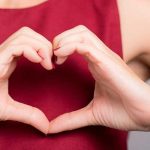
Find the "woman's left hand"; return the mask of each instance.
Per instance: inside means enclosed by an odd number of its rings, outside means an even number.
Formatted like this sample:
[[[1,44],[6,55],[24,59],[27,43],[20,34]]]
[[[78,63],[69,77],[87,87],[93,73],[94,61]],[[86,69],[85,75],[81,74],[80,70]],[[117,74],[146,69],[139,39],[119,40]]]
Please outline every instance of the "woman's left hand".
[[[68,130],[72,130],[78,128],[91,125],[101,125],[113,128],[124,130],[149,130],[150,124],[150,90],[149,86],[142,81],[126,64],[119,56],[112,51],[90,31],[86,27],[82,26],[78,26],[70,30],[66,31],[55,38],[53,43],[54,49],[58,49],[54,53],[57,57],[57,64],[62,64],[66,60],[68,56],[76,52],[80,54],[85,57],[88,63],[89,69],[95,80],[95,86],[94,97],[90,103],[85,107],[79,110],[73,112],[67,113],[57,117],[57,118],[50,122],[49,133],[56,133]]]

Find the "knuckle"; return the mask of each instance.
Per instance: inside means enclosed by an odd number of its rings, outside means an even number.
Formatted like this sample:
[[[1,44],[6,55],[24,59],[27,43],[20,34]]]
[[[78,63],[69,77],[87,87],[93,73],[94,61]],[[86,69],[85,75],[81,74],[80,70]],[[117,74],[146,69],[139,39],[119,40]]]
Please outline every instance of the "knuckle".
[[[87,30],[89,29],[85,26],[83,25],[79,25],[76,27],[82,30]]]
[[[82,35],[86,37],[89,37],[90,36],[90,32],[89,32],[86,30],[85,30],[81,32],[81,36]]]
[[[20,35],[19,35],[12,40],[9,44],[9,45],[13,45],[11,46],[18,44],[20,44],[20,42],[25,40],[26,36],[22,34]]]
[[[90,40],[86,40],[90,37],[90,33],[88,32],[86,31],[88,30],[85,30],[80,33],[82,35],[80,37],[83,43],[88,41]]]
[[[6,50],[4,51],[9,52],[15,49],[17,47],[15,45],[11,44],[4,49]]]
[[[19,49],[17,50],[24,55],[25,55],[30,52],[33,51],[32,47],[27,45],[20,45]]]
[[[33,31],[32,30],[32,29],[26,26],[22,27],[21,27],[19,31],[19,32],[24,33]]]
[[[12,53],[16,48],[16,46],[12,44],[10,44],[6,47],[5,48],[5,53],[8,55]]]

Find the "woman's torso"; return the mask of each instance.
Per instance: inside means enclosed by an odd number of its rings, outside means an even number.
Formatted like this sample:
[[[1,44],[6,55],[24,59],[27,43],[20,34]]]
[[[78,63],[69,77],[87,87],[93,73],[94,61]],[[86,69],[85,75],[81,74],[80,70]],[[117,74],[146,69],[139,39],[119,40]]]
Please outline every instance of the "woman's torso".
[[[116,1],[114,0],[107,1],[103,0],[82,0],[78,1],[74,0],[62,0],[60,1],[50,0],[37,6],[18,10],[16,9],[8,10],[10,9],[0,9],[0,27],[1,31],[0,36],[0,42],[2,42],[11,34],[23,26],[27,26],[40,33],[48,39],[52,41],[55,36],[64,31],[80,24],[87,26],[92,31],[113,50],[121,56],[122,56],[121,47],[121,42],[119,20]],[[11,96],[18,101],[40,108],[50,120],[59,115],[65,112],[69,112],[80,108],[88,104],[93,97],[94,85],[94,81],[89,72],[85,60],[77,54],[73,54],[66,62],[65,64],[58,66],[52,71],[47,71],[37,64],[33,64],[22,58],[20,59],[17,67],[10,80],[10,87],[9,87]],[[103,127],[88,127],[54,135],[44,136],[32,127],[20,123],[7,121],[7,122],[0,122],[0,149],[24,149],[67,150],[65,149],[74,150],[81,150],[85,149],[90,150],[104,150],[119,149],[126,150],[126,133],[119,131]]]

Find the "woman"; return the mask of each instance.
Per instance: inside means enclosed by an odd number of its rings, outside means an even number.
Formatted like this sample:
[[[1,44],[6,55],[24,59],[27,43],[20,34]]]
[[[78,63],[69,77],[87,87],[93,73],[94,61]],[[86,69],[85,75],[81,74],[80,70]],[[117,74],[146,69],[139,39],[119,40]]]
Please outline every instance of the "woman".
[[[16,2],[0,1],[0,12],[1,16],[0,23],[1,30],[0,65],[0,80],[1,86],[0,90],[1,96],[0,115],[2,121],[7,120],[19,121],[31,125],[46,134],[55,133],[91,125],[100,125],[123,130],[149,130],[149,86],[144,83],[141,79],[146,80],[149,76],[148,68],[149,64],[148,58],[149,54],[149,31],[148,6],[147,1],[142,2],[132,1],[107,1],[103,0],[99,1],[84,0],[78,1],[61,1],[57,3],[54,1],[48,1]],[[80,149],[78,150],[86,149],[91,150],[102,149],[126,149],[126,133],[121,131],[99,126],[89,127],[79,129],[64,133],[46,137],[41,136],[34,130],[28,126],[14,122],[1,122],[0,149],[36,149]],[[122,56],[121,45],[118,10],[119,7],[121,26],[123,50],[124,62],[118,55]],[[47,71],[35,64],[30,62],[40,63]],[[139,76],[139,77],[125,64],[127,63]],[[11,74],[10,83],[8,92],[8,80]],[[23,56],[18,62],[16,67],[17,58]],[[48,118],[54,120],[49,123]],[[62,115],[64,112],[73,112]],[[57,115],[61,115],[55,119],[54,119]],[[76,26],[82,24],[85,26]]]

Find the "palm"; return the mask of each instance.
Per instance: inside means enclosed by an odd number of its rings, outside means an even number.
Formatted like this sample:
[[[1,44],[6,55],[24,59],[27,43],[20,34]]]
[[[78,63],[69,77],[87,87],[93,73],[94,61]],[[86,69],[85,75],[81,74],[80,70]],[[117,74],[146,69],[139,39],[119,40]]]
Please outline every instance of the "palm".
[[[130,117],[127,110],[126,111],[126,106],[124,106],[123,99],[123,97],[121,97],[119,91],[117,91],[116,85],[114,85],[111,81],[111,75],[109,71],[106,70],[108,69],[102,71],[99,66],[94,64],[90,64],[89,67],[90,70],[95,80],[95,86],[94,97],[91,103],[90,103],[93,114],[96,121],[96,124],[98,124],[102,125],[119,129],[123,129],[125,130],[130,128],[130,126],[128,125],[135,126],[135,124],[133,120]]]

